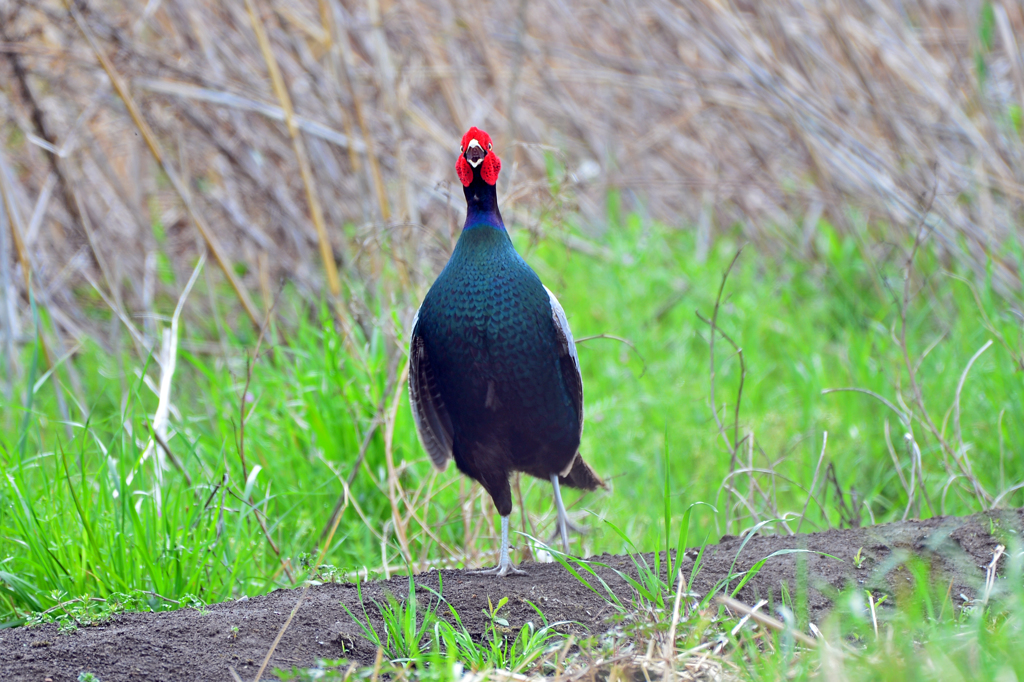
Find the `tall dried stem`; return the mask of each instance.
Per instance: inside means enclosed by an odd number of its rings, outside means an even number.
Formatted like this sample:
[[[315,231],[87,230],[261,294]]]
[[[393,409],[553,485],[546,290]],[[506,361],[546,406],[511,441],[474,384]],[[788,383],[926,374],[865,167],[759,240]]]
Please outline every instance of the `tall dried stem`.
[[[186,188],[170,165],[162,148],[153,131],[142,115],[138,106],[121,76],[99,45],[74,3],[69,3],[67,7],[79,29],[88,42],[93,52],[124,104],[151,152],[184,204],[190,216],[240,301],[251,322],[258,329],[260,325],[260,316],[248,293],[236,275],[226,253],[210,227],[195,207]]]
[[[273,90],[284,112],[286,124],[300,171],[312,220],[316,230],[319,242],[322,262],[325,270],[331,295],[340,301],[341,286],[331,244],[327,232],[321,204],[304,144],[298,127],[296,123],[291,98],[285,85],[262,20],[255,5],[255,0],[244,0],[264,60],[269,71]]]

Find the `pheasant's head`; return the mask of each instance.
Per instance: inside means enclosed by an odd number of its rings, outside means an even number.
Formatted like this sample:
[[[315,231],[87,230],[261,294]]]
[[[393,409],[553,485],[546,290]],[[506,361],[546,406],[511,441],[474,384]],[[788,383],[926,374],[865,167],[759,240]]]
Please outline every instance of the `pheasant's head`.
[[[499,157],[493,152],[491,138],[487,133],[472,126],[467,133],[463,136],[456,168],[460,180],[465,187],[469,186],[477,173],[487,184],[496,185],[501,165]]]

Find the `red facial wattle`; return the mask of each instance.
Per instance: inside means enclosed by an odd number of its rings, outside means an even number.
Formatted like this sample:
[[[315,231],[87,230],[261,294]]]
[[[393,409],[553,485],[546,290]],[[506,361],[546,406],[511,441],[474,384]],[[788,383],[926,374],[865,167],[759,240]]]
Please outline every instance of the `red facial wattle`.
[[[462,184],[467,187],[470,185],[473,179],[473,169],[465,158],[463,154],[460,154],[456,166],[457,173]]]
[[[501,166],[500,158],[494,152],[489,152],[484,158],[481,167],[481,176],[484,181],[491,185],[495,185],[497,181]]]
[[[491,138],[487,133],[473,126],[463,137],[458,160],[456,164],[457,173],[462,184],[467,187],[472,183],[474,175],[473,171],[474,165],[478,165],[482,179],[489,184],[494,185],[497,181],[501,166],[500,158],[493,152]],[[474,152],[473,164],[466,158],[471,147],[484,153],[482,159]]]

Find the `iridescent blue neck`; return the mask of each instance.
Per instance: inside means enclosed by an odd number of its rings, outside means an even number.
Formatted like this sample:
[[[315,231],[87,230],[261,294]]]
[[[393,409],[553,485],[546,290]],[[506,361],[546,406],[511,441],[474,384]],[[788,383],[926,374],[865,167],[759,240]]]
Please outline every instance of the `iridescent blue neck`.
[[[486,226],[501,230],[506,230],[498,208],[496,193],[496,187],[484,181],[480,176],[479,171],[475,169],[473,181],[469,185],[464,187],[464,192],[467,202],[467,216],[464,229]]]

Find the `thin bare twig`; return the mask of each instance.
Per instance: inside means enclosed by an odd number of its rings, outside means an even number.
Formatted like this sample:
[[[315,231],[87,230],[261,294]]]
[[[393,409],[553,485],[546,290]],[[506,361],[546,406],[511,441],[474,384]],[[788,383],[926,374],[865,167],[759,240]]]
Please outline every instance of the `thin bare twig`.
[[[397,382],[391,407],[385,415],[385,458],[388,474],[388,496],[392,511],[392,519],[396,535],[405,560],[412,561],[412,557],[409,547],[406,528],[406,523],[401,514],[398,504],[399,499],[405,497],[395,464],[393,454],[393,444],[395,417],[402,394],[401,388],[407,380],[409,369],[409,364],[407,359]],[[412,510],[406,501],[406,506]]]
[[[884,422],[884,434],[887,447],[895,469],[908,498],[908,514],[909,512],[909,507],[913,500],[914,492],[914,488],[908,484],[904,474],[893,444],[891,438],[890,428],[888,418]]]
[[[808,497],[802,510],[800,520],[797,525],[796,532],[799,533],[803,522],[806,517],[807,510],[815,488],[817,483],[820,470],[825,454],[827,445],[828,432],[824,431],[821,451],[819,457],[814,473],[811,486],[808,492]],[[828,520],[826,515],[826,521]]]
[[[719,433],[731,456],[735,459],[735,450],[738,437],[738,426],[739,398],[736,405],[736,421],[734,425],[734,436],[731,444],[725,432],[725,428],[718,415],[715,399],[715,384],[716,372],[714,351],[716,332],[720,332],[717,325],[718,316],[722,297],[729,274],[743,251],[743,246],[736,252],[722,276],[710,322],[711,330],[709,341],[709,369],[710,391],[709,396],[711,410],[719,430]],[[743,374],[745,373],[742,363],[742,354],[738,346],[729,339],[741,359],[740,391],[742,391]],[[699,311],[695,311],[697,315],[701,318]]]
[[[265,657],[253,681],[259,682],[267,667],[276,649],[302,604],[312,582],[307,580],[302,589],[296,603],[285,622],[280,629]],[[315,575],[325,556],[328,548],[342,516],[339,512],[329,535],[324,543],[309,574]]]
[[[171,465],[183,475],[189,488],[193,487],[193,483],[190,475],[183,465],[174,454],[169,447],[165,439],[153,429],[151,424],[148,421],[144,423],[149,428],[151,437],[155,440],[157,444],[163,451]]]
[[[731,610],[744,615],[748,615],[752,620],[765,627],[781,632],[786,632],[794,637],[798,641],[809,648],[816,648],[818,644],[816,640],[801,632],[790,628],[784,623],[774,618],[725,595],[718,595],[714,598],[719,603]]]
[[[734,405],[734,422],[733,429],[734,433],[733,438],[734,447],[739,447],[738,436],[740,407],[742,403],[743,390],[745,381],[745,363],[743,350],[733,339],[720,328],[717,328],[718,333],[732,346],[740,362],[740,376],[737,391],[737,398]],[[715,325],[697,312],[697,317],[702,321],[711,326],[714,334]]]
[[[832,393],[843,392],[853,392],[862,393],[870,396],[881,402],[895,413],[904,425],[909,425],[911,416],[906,413],[887,399],[875,392],[866,389],[854,387],[842,387],[838,388],[823,389],[821,393],[825,395]]]
[[[575,339],[575,344],[579,344],[596,339],[610,339],[624,344],[630,348],[640,359],[643,365],[642,371],[638,378],[643,377],[647,370],[647,364],[645,359],[636,347],[634,343],[627,339],[607,333],[592,335]]]
[[[990,338],[969,360],[960,377],[955,393],[953,406],[954,424],[958,445],[957,451],[959,460],[961,460],[974,489],[976,495],[982,499],[991,502],[991,495],[983,488],[973,472],[963,439],[960,415],[961,393],[968,374],[975,361],[994,343]]]

